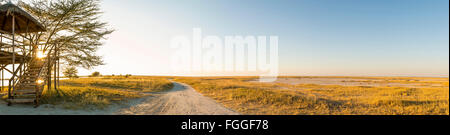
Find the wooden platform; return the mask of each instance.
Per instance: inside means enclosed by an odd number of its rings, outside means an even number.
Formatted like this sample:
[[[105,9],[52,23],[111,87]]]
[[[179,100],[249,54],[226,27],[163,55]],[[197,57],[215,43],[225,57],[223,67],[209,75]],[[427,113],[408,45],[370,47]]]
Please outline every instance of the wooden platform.
[[[13,54],[12,52],[2,51],[0,49],[0,64],[13,64],[12,60]],[[22,55],[16,53],[15,57],[16,61],[14,64],[19,64],[24,60],[31,59],[31,57],[26,57]]]

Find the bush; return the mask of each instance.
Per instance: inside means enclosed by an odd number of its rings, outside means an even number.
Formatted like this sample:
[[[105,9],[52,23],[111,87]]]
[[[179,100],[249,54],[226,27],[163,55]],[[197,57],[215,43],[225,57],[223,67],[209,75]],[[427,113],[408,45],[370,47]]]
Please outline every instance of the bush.
[[[94,72],[89,76],[92,77],[100,77],[101,76],[100,72],[96,72],[98,71]]]

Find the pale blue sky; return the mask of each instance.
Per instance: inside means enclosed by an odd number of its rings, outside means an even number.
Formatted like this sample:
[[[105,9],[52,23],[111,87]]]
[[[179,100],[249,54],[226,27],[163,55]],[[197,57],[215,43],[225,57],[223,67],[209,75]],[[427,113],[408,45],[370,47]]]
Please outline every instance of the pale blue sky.
[[[336,75],[375,76],[448,76],[449,72],[449,0],[301,0],[297,1],[225,0],[220,1],[198,0],[187,1],[171,0],[129,0],[125,1],[109,0],[102,1],[103,19],[109,22],[112,28],[116,29],[99,52],[104,58],[107,65],[93,69],[106,74],[174,75],[169,71],[170,61],[170,55],[174,50],[169,48],[170,39],[177,35],[192,35],[192,28],[202,28],[203,34],[223,36],[228,35],[279,35],[279,49],[280,71],[282,75]],[[81,70],[81,74],[87,74],[92,71]]]

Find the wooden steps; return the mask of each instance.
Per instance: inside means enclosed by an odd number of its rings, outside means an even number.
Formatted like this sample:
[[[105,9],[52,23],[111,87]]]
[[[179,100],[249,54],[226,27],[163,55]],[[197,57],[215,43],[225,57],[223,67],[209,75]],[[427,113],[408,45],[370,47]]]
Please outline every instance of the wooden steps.
[[[20,96],[21,95],[34,94],[35,96],[36,92],[37,91],[32,90],[34,91],[17,91],[13,94],[17,96],[18,94]]]
[[[29,98],[31,99],[8,99],[7,101],[10,103],[20,104],[27,103],[35,103],[35,101],[37,100],[33,99]]]
[[[43,78],[47,77],[45,75],[39,76],[39,74],[42,70],[46,70],[46,65],[42,60],[40,61],[37,60],[30,64],[29,66],[19,78],[20,78],[17,83],[14,91],[11,92],[12,96],[8,101],[8,105],[15,104],[30,103],[34,103],[36,108],[38,105],[39,98],[42,93],[43,88],[44,84],[37,84],[38,78]],[[42,71],[45,72],[47,71]]]

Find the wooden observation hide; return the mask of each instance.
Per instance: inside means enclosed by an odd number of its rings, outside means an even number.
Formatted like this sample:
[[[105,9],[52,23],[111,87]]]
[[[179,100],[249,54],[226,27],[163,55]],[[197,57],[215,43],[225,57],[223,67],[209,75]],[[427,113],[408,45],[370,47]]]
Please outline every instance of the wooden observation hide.
[[[40,44],[31,41],[32,39],[26,37],[31,37],[32,33],[44,32],[45,28],[38,21],[25,11],[19,7],[11,3],[0,5],[0,50],[1,88],[2,92],[7,90],[8,94],[8,105],[15,103],[34,103],[37,107],[39,104],[39,99],[42,93],[44,85],[48,82],[47,74],[49,69],[49,64],[52,60],[51,56],[47,55],[52,51],[44,52],[40,52]],[[9,79],[5,79],[5,72],[9,73],[10,77]]]

